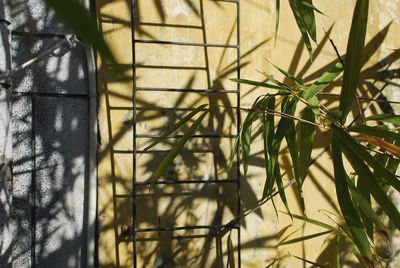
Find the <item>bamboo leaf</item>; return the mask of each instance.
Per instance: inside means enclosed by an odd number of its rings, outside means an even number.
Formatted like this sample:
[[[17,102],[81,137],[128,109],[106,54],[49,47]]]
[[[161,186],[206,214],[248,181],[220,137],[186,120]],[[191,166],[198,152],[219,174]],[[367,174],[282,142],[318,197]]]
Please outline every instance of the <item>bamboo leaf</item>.
[[[378,162],[363,148],[360,149],[357,147],[362,145],[357,144],[355,140],[348,135],[351,138],[347,138],[347,143],[343,141],[343,131],[335,126],[333,128],[336,139],[340,141],[342,151],[345,153],[346,157],[349,161],[359,176],[364,179],[368,181],[369,188],[374,198],[386,213],[390,219],[397,229],[400,229],[400,214],[396,207],[380,186],[377,181],[377,175],[375,175],[370,171],[368,167],[363,161],[364,160],[373,167],[376,167],[375,172],[381,176],[382,176],[382,173],[388,176],[393,176],[397,180],[387,169]],[[392,178],[387,178],[388,182]],[[359,146],[355,146],[354,143],[357,145]],[[365,158],[367,155],[367,159]]]
[[[188,121],[194,116],[201,111],[208,105],[206,104],[204,104],[198,107],[180,120],[174,125],[172,126],[163,133],[160,137],[156,139],[149,145],[145,148],[143,150],[144,152],[155,146],[157,144],[162,141],[166,138],[172,133],[187,122]]]
[[[232,150],[230,159],[229,170],[231,170],[233,165],[234,160],[234,156],[235,156],[237,150],[238,144],[240,138],[240,134],[238,132],[238,135],[235,140]]]
[[[320,221],[314,220],[309,218],[294,214],[292,214],[292,217],[303,221],[320,227],[327,229],[331,231],[336,231],[336,228]],[[289,215],[289,214],[283,211],[278,211],[284,214]]]
[[[281,242],[282,243],[278,243],[278,247],[280,246],[292,244],[308,240],[321,236],[332,233],[332,231],[328,230],[330,231],[326,231],[318,233],[317,233],[310,235],[304,236],[290,240]]]
[[[339,249],[340,243],[340,236],[341,235],[337,234],[334,239],[334,268],[340,268],[340,247]]]
[[[336,126],[332,126],[333,132],[334,130],[334,135],[338,137],[342,143],[352,150],[355,154],[373,168],[377,177],[382,179],[386,182],[394,187],[398,191],[400,191],[400,182],[393,173],[386,169],[384,165],[378,161],[365,150],[360,144],[355,141],[353,137],[352,137],[343,130]]]
[[[275,158],[272,146],[274,138],[274,114],[268,114],[265,121],[263,123],[264,148],[264,161],[266,172],[266,180],[263,193],[262,199],[268,196],[272,191],[275,180],[272,171],[273,165],[275,165],[276,158]],[[275,97],[271,97],[271,98],[268,104],[268,109],[275,109]]]
[[[284,205],[287,211],[287,212],[290,216],[292,218],[288,203],[284,189],[284,186],[282,180],[279,164],[277,162],[275,169],[274,169],[276,181],[278,188],[279,194]]]
[[[252,125],[253,121],[257,119],[260,115],[260,111],[256,110],[270,99],[265,97],[260,100],[259,101],[260,97],[258,98],[257,98],[247,116],[246,117],[242,126],[241,137],[242,162],[244,171],[244,175],[246,175],[248,170],[248,164],[250,156],[251,138],[252,129]]]
[[[357,188],[360,192],[356,192],[349,184],[349,186],[353,199],[357,204],[360,209],[359,210],[362,222],[366,230],[366,232],[370,239],[373,241],[373,221],[371,217],[373,217],[373,215],[367,213],[374,213],[371,207],[371,200],[368,182],[364,179],[360,177],[359,177],[357,181]],[[352,183],[351,179],[348,183],[348,184]]]
[[[263,87],[268,88],[275,89],[283,91],[287,93],[291,93],[287,90],[282,88],[282,87],[266,83],[251,80],[243,79],[239,79],[233,78],[228,80],[239,83],[246,84],[250,85]]]
[[[311,58],[312,58],[312,48],[309,36],[316,42],[316,27],[314,13],[313,9],[304,5],[305,4],[300,4],[298,0],[289,0],[289,3],[295,18],[297,25],[301,32],[303,39],[308,50]],[[312,0],[305,0],[305,2],[312,4]]]
[[[392,123],[396,125],[400,125],[400,115],[382,114],[378,114],[369,117],[365,119],[368,120],[373,120],[377,121],[384,122]]]
[[[343,78],[342,93],[341,91],[339,110],[343,112],[341,119],[342,124],[345,122],[352,105],[359,80],[360,73],[363,62],[364,45],[367,25],[368,17],[369,0],[357,0],[353,16],[347,47]]]
[[[177,155],[183,148],[186,143],[196,130],[197,128],[200,124],[209,111],[207,110],[205,111],[204,111],[202,115],[197,119],[195,121],[184,135],[175,145],[164,159],[160,165],[155,172],[152,178],[153,183],[160,177],[162,176],[170,165]]]
[[[299,162],[299,173],[301,185],[302,185],[307,174],[309,165],[311,158],[312,149],[314,138],[315,126],[304,122],[299,122]],[[315,122],[315,118],[314,114],[310,108],[306,107],[303,111],[302,115],[302,119],[312,122]]]
[[[306,90],[304,92],[304,98],[305,100],[309,100],[334,81],[340,74],[343,70],[343,66],[340,62],[335,64],[330,70],[325,73],[315,82]]]
[[[346,180],[353,198],[354,198],[357,203],[361,212],[362,210],[363,212],[368,219],[375,224],[378,230],[383,231],[386,233],[390,232],[389,231],[381,221],[371,206],[370,200],[368,200],[365,196],[354,184],[347,176]],[[367,180],[360,178],[359,180],[363,181],[367,181]]]
[[[357,212],[353,205],[349,192],[346,180],[347,175],[344,168],[343,164],[342,153],[340,143],[337,138],[333,135],[332,144],[332,153],[334,168],[335,183],[338,202],[340,207],[346,223],[350,231],[351,235],[361,254],[367,259],[372,260],[372,254],[367,237],[361,222],[360,217]]]
[[[290,120],[293,119],[285,118],[281,118],[278,124],[278,127],[275,135],[272,141],[271,150],[269,150],[270,154],[270,158],[268,162],[267,179],[265,186],[264,185],[263,198],[265,198],[269,194],[275,180],[275,172],[274,170],[278,160],[278,155],[281,144],[290,125]],[[290,99],[286,98],[287,100],[286,105],[282,104],[282,112],[288,114],[293,115],[296,108],[298,102],[297,98]]]
[[[268,60],[269,63],[276,69],[288,78],[298,86],[305,90],[307,90],[307,87],[293,76],[293,75],[287,72],[274,64]]]
[[[400,138],[400,134],[392,131],[388,130],[387,126],[382,125],[378,126],[370,127],[372,126],[359,125],[361,126],[355,126],[349,129],[350,132],[354,132],[369,135],[378,137],[389,140],[396,139]]]
[[[312,110],[313,112],[316,116],[320,116],[320,111],[319,104],[318,100],[316,96],[313,96],[309,101],[309,106]]]

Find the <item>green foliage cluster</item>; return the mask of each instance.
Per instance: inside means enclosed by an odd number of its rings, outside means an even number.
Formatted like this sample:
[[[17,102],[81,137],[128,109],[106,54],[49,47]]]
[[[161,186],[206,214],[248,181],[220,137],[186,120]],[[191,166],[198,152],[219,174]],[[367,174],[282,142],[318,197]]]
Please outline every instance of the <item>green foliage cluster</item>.
[[[262,200],[269,199],[277,187],[282,202],[286,205],[287,214],[302,221],[327,229],[323,232],[283,242],[279,245],[290,244],[329,234],[334,237],[335,245],[334,255],[335,267],[340,267],[339,244],[342,237],[363,266],[371,267],[381,258],[374,247],[374,234],[378,233],[386,239],[390,236],[389,230],[381,221],[372,206],[372,197],[383,210],[396,228],[400,230],[400,213],[388,195],[390,186],[400,192],[400,181],[395,174],[397,168],[400,148],[396,146],[400,141],[397,129],[384,126],[371,126],[366,123],[371,121],[392,123],[396,126],[400,125],[400,116],[383,114],[377,114],[359,122],[356,126],[345,124],[353,104],[360,77],[363,60],[364,47],[368,17],[369,0],[357,0],[354,11],[347,49],[344,57],[339,56],[336,64],[310,85],[306,85],[289,73],[274,65],[276,69],[293,82],[295,86],[289,87],[266,73],[267,82],[260,82],[243,79],[232,79],[232,81],[267,88],[279,93],[259,96],[254,102],[242,124],[240,133],[235,141],[232,153],[230,166],[232,166],[236,152],[240,151],[244,175],[248,172],[253,129],[253,123],[257,120],[261,121],[266,177]],[[302,186],[307,175],[313,149],[314,139],[317,128],[326,128],[332,133],[331,148],[337,199],[342,213],[341,217],[345,224],[336,224],[332,226],[322,222],[292,214],[286,198],[278,158],[284,138],[288,146],[295,176],[298,194],[303,210],[305,207]],[[78,0],[46,0],[80,37],[94,45],[103,56],[111,63],[115,62],[101,35],[96,29],[94,21],[86,11],[79,5]],[[146,151],[163,140],[183,125],[192,122],[190,127],[172,149],[153,175],[153,182],[161,177],[212,107],[203,105],[196,108],[147,147]],[[322,13],[313,5],[312,0],[288,0],[297,24],[312,59],[312,48],[310,39],[316,42],[316,31],[315,12]],[[335,83],[343,73],[339,108],[331,111],[319,103],[318,95],[324,88]],[[276,0],[276,31],[278,30],[280,7],[280,0]],[[349,162],[353,169],[353,174],[344,169],[345,160]],[[353,138],[354,133],[361,134],[363,141]],[[277,98],[281,98],[280,111],[276,108]],[[365,141],[370,145],[365,147]],[[76,16],[77,11],[81,16]],[[275,124],[276,119],[280,120]]]

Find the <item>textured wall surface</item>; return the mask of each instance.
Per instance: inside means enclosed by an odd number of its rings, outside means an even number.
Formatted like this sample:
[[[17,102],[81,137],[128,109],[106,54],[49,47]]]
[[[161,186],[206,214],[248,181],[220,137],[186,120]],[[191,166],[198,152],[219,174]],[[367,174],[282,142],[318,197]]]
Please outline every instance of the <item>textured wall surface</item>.
[[[132,191],[136,192],[137,207],[136,222],[138,228],[176,227],[186,225],[225,224],[234,217],[237,209],[235,205],[236,190],[227,183],[213,189],[201,185],[155,186],[151,195],[146,187],[132,189],[132,173],[141,182],[148,180],[174,142],[169,140],[133,161],[132,83],[104,80],[101,75],[99,125],[102,145],[99,151],[99,264],[104,267],[117,265],[131,267],[133,259],[132,230]],[[324,69],[338,58],[324,32],[328,33],[341,54],[345,53],[354,5],[355,1],[314,1],[315,5],[327,15],[317,15],[318,31],[318,42],[314,45],[314,61],[310,62],[287,2],[281,1],[281,21],[277,40],[274,44],[275,1],[240,0],[241,19],[240,30],[241,64],[241,77],[261,81],[266,78],[257,71],[271,73],[283,82],[288,83],[265,59],[269,60],[308,83],[319,77]],[[235,89],[235,85],[227,79],[236,77],[235,66],[235,49],[223,48],[145,44],[141,42],[135,44],[136,88],[219,89]],[[235,44],[237,22],[234,4],[203,0],[162,1],[138,0],[136,4],[135,39],[151,41],[171,41],[216,44]],[[265,267],[276,259],[280,267],[302,267],[302,262],[291,255],[296,255],[328,266],[332,263],[333,241],[324,237],[276,249],[276,244],[284,239],[312,234],[322,230],[282,215],[276,218],[271,201],[241,221],[241,267]],[[157,135],[182,116],[182,109],[207,103],[220,109],[204,121],[197,134],[221,134],[236,135],[235,114],[230,107],[236,105],[236,97],[227,93],[215,94],[152,92],[140,90],[136,92],[136,135]],[[215,240],[211,232],[203,231],[162,232],[137,233],[137,259],[139,267],[163,267],[168,264],[174,267],[211,267],[226,264],[230,249],[227,235]],[[386,79],[398,77],[400,24],[397,15],[400,7],[398,1],[371,1],[367,39],[366,60],[359,95],[368,98],[383,88]],[[167,173],[166,180],[207,179],[236,179],[227,167],[233,139],[192,140]],[[130,27],[130,1],[104,1],[97,1],[99,22],[107,40],[121,64],[132,64],[132,39]],[[325,152],[312,167],[304,185],[307,217],[331,223],[321,209],[337,213],[338,209],[332,176],[331,155]],[[258,154],[263,146],[259,136],[253,141],[249,172],[241,182],[241,210],[254,208],[262,194],[265,172]],[[241,86],[241,107],[248,109],[258,95],[266,93],[265,89]],[[314,146],[314,158],[329,144],[329,133],[321,129],[317,134],[318,141]],[[293,178],[285,144],[279,161],[285,171],[284,183]],[[301,210],[293,188],[287,188],[287,193],[292,212],[299,214]],[[386,85],[385,95],[391,100],[397,100],[398,84]],[[338,106],[337,97],[328,95],[320,99],[329,108]],[[149,139],[140,138],[136,145],[138,152],[150,143]],[[237,263],[237,236],[232,231],[233,255]],[[346,265],[352,266],[351,254],[344,249],[342,256]],[[278,209],[284,210],[284,206],[276,199]],[[374,109],[390,111],[376,105]],[[337,92],[337,88],[330,88],[332,94]],[[352,114],[358,114],[355,106]]]
[[[89,126],[88,87],[86,57],[83,46],[70,47],[65,44],[58,49],[49,53],[43,58],[24,69],[13,74],[11,83],[12,101],[13,172],[12,189],[12,215],[6,219],[12,226],[12,240],[7,249],[1,248],[2,267],[52,267],[86,267],[86,191],[87,175]],[[71,31],[57,20],[53,11],[48,9],[42,0],[17,1],[9,1],[10,16],[12,68],[15,68],[60,42],[65,34]]]
[[[196,225],[224,224],[233,218],[236,212],[237,197],[235,188],[226,184],[209,188],[202,185],[155,186],[151,195],[146,187],[132,189],[132,173],[139,182],[147,182],[175,140],[169,140],[133,161],[132,82],[105,81],[100,75],[100,104],[99,123],[102,145],[99,151],[99,264],[104,267],[118,265],[129,268],[133,262],[132,227],[132,191],[136,192],[137,211],[136,220],[137,228],[151,228]],[[228,93],[214,94],[156,92],[143,91],[139,88],[215,89],[230,90],[236,86],[227,79],[236,77],[235,66],[236,55],[234,49],[224,48],[146,44],[140,42],[135,45],[136,82],[137,135],[157,135],[183,115],[182,109],[208,103],[213,106],[219,106],[219,110],[206,119],[196,134],[236,135],[236,116],[232,107],[236,105],[236,96]],[[277,40],[274,44],[275,1],[240,0],[241,19],[240,30],[241,64],[241,77],[261,81],[266,78],[258,71],[270,73],[282,81],[289,83],[265,59],[269,60],[308,83],[319,77],[324,69],[338,58],[324,32],[328,33],[341,54],[345,53],[354,5],[355,1],[314,1],[316,6],[327,15],[317,15],[318,43],[313,45],[315,61],[311,62],[302,42],[287,1],[281,1],[281,21]],[[176,1],[168,0],[159,1],[139,0],[136,4],[135,39],[150,41],[168,41],[236,45],[236,15],[234,5],[215,1],[199,0]],[[299,267],[303,265],[294,255],[325,265],[332,263],[333,241],[325,237],[276,249],[276,244],[284,239],[313,234],[322,230],[282,215],[276,218],[271,201],[241,221],[241,267],[265,267],[276,259],[280,267]],[[177,267],[211,267],[226,264],[230,250],[227,236],[214,240],[212,232],[202,231],[137,233],[137,259],[139,267],[163,267],[168,264]],[[366,62],[362,76],[362,84],[359,94],[364,97],[371,97],[385,85],[385,80],[398,77],[400,24],[396,15],[400,6],[398,1],[371,1],[367,39]],[[235,179],[235,175],[227,169],[233,140],[229,138],[192,140],[178,157],[164,179],[183,181],[190,179]],[[99,1],[97,2],[100,28],[121,64],[132,64],[132,39],[130,27],[130,1]],[[335,213],[339,212],[332,177],[333,170],[330,153],[324,153],[312,167],[304,185],[307,217],[332,223],[321,209]],[[262,141],[259,135],[253,143],[249,172],[241,181],[241,210],[254,208],[262,194],[265,172],[258,154],[262,148]],[[265,89],[246,86],[241,86],[241,107],[248,109],[258,95],[266,93]],[[321,129],[317,134],[313,156],[319,155],[329,143],[329,133]],[[293,179],[286,147],[284,144],[280,161],[285,172],[284,184]],[[301,210],[294,189],[288,187],[287,192],[292,212],[300,214]],[[386,86],[385,95],[391,100],[397,100],[398,83]],[[321,97],[322,103],[330,108],[338,105],[336,96]],[[237,263],[237,236],[232,231],[233,255]],[[141,137],[136,144],[138,152],[151,142]],[[346,265],[352,265],[349,251],[344,250],[342,256]],[[281,211],[285,209],[277,197],[276,204]],[[377,105],[373,109],[389,111]],[[330,88],[332,93],[338,92],[336,88]],[[353,115],[358,113],[355,106]],[[184,134],[185,129],[176,134]]]

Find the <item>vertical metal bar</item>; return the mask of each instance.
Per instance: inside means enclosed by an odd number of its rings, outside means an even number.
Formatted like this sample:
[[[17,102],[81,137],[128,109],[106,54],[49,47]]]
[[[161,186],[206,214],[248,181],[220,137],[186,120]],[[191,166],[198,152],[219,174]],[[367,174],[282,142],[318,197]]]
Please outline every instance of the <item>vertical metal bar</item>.
[[[134,268],[138,267],[137,266],[137,256],[136,233],[137,226],[136,217],[136,155],[137,151],[136,144],[136,120],[137,122],[136,113],[136,85],[135,52],[135,0],[131,0],[131,21],[132,55],[132,75],[133,83],[132,87],[133,123],[132,128],[133,126],[133,165],[132,184],[133,182],[132,189],[132,221],[133,251],[133,264]]]
[[[31,175],[32,173],[31,184],[30,198],[31,220],[31,267],[34,268],[36,267],[36,190],[37,192],[36,185],[36,121],[35,123],[36,117],[36,99],[34,96],[31,98],[32,112],[31,118],[32,132],[31,138],[32,158],[32,168]]]
[[[238,179],[237,186],[237,209],[238,209],[237,213],[238,223],[237,222],[238,228],[238,246],[237,244],[238,252],[238,267],[241,268],[241,241],[240,243],[241,235],[241,224],[240,220],[241,216],[241,193],[240,188],[241,184],[240,181],[241,177],[240,170],[240,141],[239,139],[237,150],[237,181]],[[237,78],[240,79],[240,71],[241,67],[240,50],[240,0],[238,0],[237,5],[237,62]],[[239,135],[240,129],[241,118],[240,117],[240,83],[237,83],[237,135]]]

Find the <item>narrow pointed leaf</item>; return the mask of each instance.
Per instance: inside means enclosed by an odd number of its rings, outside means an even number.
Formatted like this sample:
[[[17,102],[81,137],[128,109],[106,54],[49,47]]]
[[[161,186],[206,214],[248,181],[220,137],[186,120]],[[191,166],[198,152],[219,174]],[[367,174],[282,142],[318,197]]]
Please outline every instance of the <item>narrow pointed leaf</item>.
[[[292,218],[288,203],[284,189],[284,186],[282,180],[279,164],[277,162],[275,169],[274,169],[276,181],[278,188],[279,194],[284,205],[287,211],[287,212],[290,216]]]
[[[315,220],[302,216],[294,214],[292,214],[292,217],[303,221],[320,227],[327,229],[331,231],[335,231],[338,230],[334,227],[320,221]],[[284,214],[289,215],[289,214],[283,211],[278,211]]]
[[[350,231],[351,235],[361,254],[367,259],[372,260],[372,253],[370,248],[369,243],[359,216],[352,202],[347,185],[346,179],[347,175],[344,168],[343,164],[342,153],[340,143],[336,137],[334,136],[332,140],[332,153],[334,168],[335,183],[338,202],[340,207],[346,223]]]
[[[314,96],[310,98],[309,102],[309,106],[312,110],[313,112],[316,116],[320,116],[320,109],[318,100],[316,96]]]
[[[231,234],[229,234],[227,244],[228,261],[227,262],[229,268],[235,268],[235,264],[234,251],[233,243],[232,241]]]
[[[365,119],[368,120],[372,120],[379,121],[383,122],[392,123],[396,125],[400,125],[400,115],[382,114],[378,114],[369,117]]]
[[[240,139],[240,135],[238,132],[238,135],[235,140],[234,145],[233,145],[230,159],[229,170],[232,169],[233,164],[235,155],[237,151],[238,144]]]
[[[304,92],[304,99],[309,100],[330,84],[342,73],[343,69],[343,67],[341,63],[340,62],[335,64],[330,70],[325,73],[315,82],[306,90]]]
[[[363,58],[364,46],[368,17],[369,0],[357,0],[353,16],[347,47],[343,78],[342,93],[341,91],[339,110],[342,111],[342,115],[341,122],[344,123],[351,108],[355,95],[359,80],[360,73],[363,62]]]
[[[164,159],[160,165],[155,172],[152,178],[153,183],[160,177],[162,176],[173,161],[178,154],[183,148],[186,143],[196,130],[208,112],[208,110],[207,110],[203,112],[203,113],[191,126],[185,133],[184,135],[175,145]]]
[[[305,90],[307,90],[307,87],[302,83],[298,80],[291,74],[282,69],[271,62],[269,61],[271,64],[276,69],[288,78],[298,86]]]
[[[296,0],[289,0],[289,3],[295,18],[297,25],[301,32],[303,39],[308,50],[311,58],[312,58],[312,48],[309,36],[316,42],[316,27],[314,14],[314,10],[311,8],[301,4]],[[308,2],[312,4],[312,0],[305,0]]]
[[[274,89],[281,90],[285,92],[290,93],[288,90],[284,89],[282,89],[282,87],[275,85],[270,84],[256,81],[244,79],[240,79],[232,78],[233,79],[228,79],[234,82],[251,85],[256,86],[257,86]]]
[[[361,126],[356,126],[349,129],[350,132],[354,132],[378,137],[388,140],[396,139],[400,138],[400,134],[389,130],[387,127],[382,125],[378,126],[370,127],[372,126],[359,125]]]
[[[375,224],[378,230],[388,233],[389,231],[381,221],[371,206],[370,202],[364,195],[354,184],[348,177],[346,179],[348,186],[353,198],[355,199],[360,209],[360,211],[363,211],[365,215],[369,220]]]
[[[340,243],[340,236],[341,235],[337,234],[334,239],[334,268],[340,268],[340,247],[339,249]]]
[[[144,152],[155,146],[157,144],[165,139],[172,133],[176,130],[183,125],[198,113],[203,110],[207,105],[208,104],[204,104],[198,107],[180,120],[174,125],[172,126],[162,134],[159,138],[155,139],[152,143],[142,150],[144,151]]]
[[[311,158],[312,149],[314,138],[315,126],[311,124],[303,122],[299,122],[299,146],[300,150],[299,159],[299,171],[300,181],[302,185],[308,172],[309,165]],[[306,107],[303,111],[302,115],[302,119],[312,122],[315,122],[315,115],[309,107]]]
[[[341,131],[338,127],[334,127],[334,133],[337,138],[342,143],[341,150],[345,153],[346,157],[349,161],[360,177],[368,181],[370,191],[374,198],[386,213],[396,228],[400,229],[400,213],[396,207],[387,195],[382,189],[378,183],[377,176],[372,173],[367,166],[362,160],[366,161],[364,157],[368,155],[368,159],[379,169],[375,169],[376,173],[383,173],[389,176],[394,176],[383,166],[372,157],[365,149],[361,147],[362,151],[357,148],[359,146],[354,146],[352,142],[357,143],[351,137],[346,139],[350,142],[349,143],[343,142],[342,129]],[[374,166],[367,161],[365,162],[369,163],[373,168]],[[393,178],[397,180],[396,176]],[[391,180],[388,177],[387,180]],[[363,152],[362,154],[358,152]]]
[[[392,186],[398,191],[400,191],[400,182],[398,178],[394,174],[387,170],[383,164],[378,161],[372,156],[352,137],[343,130],[335,126],[331,126],[334,132],[334,135],[338,137],[343,144],[356,154],[358,158],[360,158],[373,168],[377,177],[383,180]]]
[[[321,236],[331,233],[333,232],[329,230],[330,231],[326,231],[310,235],[304,236],[290,240],[286,241],[284,241],[278,244],[278,246],[287,245],[296,243],[308,240]]]
[[[356,202],[359,207],[360,207],[359,211],[361,218],[363,224],[366,230],[366,232],[370,239],[373,241],[373,221],[370,216],[372,216],[367,214],[368,212],[372,212],[367,209],[372,209],[371,206],[371,198],[370,194],[368,181],[364,179],[360,176],[357,181],[357,188],[359,192],[356,192],[353,188],[352,192],[352,188],[349,184],[350,191],[352,194],[353,198]],[[357,195],[359,193],[361,196]],[[361,208],[362,205],[364,209]]]

